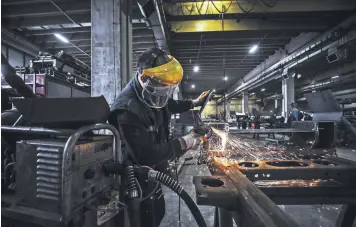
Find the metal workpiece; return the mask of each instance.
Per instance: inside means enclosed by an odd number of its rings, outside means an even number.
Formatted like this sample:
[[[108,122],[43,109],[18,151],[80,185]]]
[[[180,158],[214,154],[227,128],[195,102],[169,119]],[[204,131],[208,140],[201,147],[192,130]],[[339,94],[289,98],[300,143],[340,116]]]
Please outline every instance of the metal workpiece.
[[[242,226],[298,226],[293,222],[289,223],[290,219],[276,204],[291,205],[336,204],[347,204],[346,208],[353,207],[356,203],[356,162],[332,156],[323,157],[315,155],[309,155],[306,159],[294,160],[242,160],[236,161],[218,157],[213,158],[211,162],[211,170],[214,176],[195,176],[193,182],[196,188],[197,202],[200,205],[206,205],[213,206],[232,211],[232,218]],[[347,209],[345,218],[340,214],[338,221],[340,227],[354,219],[354,213],[351,209]]]
[[[230,166],[228,169],[217,165],[217,168],[221,168],[220,170],[225,172],[236,188],[238,194],[238,198],[236,202],[239,207],[238,209],[241,214],[241,220],[243,224],[242,226],[253,226],[260,227],[264,226],[268,227],[277,226],[281,227],[286,226],[294,227],[292,226],[299,226],[286,214],[266,195],[243,174],[239,170],[236,166]]]

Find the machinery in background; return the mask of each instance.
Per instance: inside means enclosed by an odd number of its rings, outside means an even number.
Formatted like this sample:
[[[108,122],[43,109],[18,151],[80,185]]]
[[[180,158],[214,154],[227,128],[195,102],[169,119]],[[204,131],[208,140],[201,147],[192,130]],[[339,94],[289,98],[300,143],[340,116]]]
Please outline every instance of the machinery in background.
[[[29,67],[15,67],[16,73],[24,80],[26,85],[30,86],[33,92],[38,96],[54,98],[65,97],[90,97],[91,74],[90,67],[79,60],[61,51],[54,55],[47,53],[41,53],[29,62]],[[11,89],[11,86],[2,77],[2,89]]]
[[[222,143],[219,150],[212,150],[216,147],[210,146],[205,151],[210,157],[210,170],[213,176],[194,176],[193,180],[196,190],[198,204],[217,207],[215,214],[215,222],[218,226],[233,227],[233,219],[237,226],[281,227],[298,225],[276,205],[343,204],[335,226],[353,226],[356,214],[356,162],[336,157],[335,153],[336,135],[336,124],[340,120],[352,130],[350,126],[342,116],[342,112],[330,91],[309,94],[307,100],[313,112],[313,121],[292,121],[291,128],[277,129],[245,129],[229,130],[229,134],[264,133],[290,133],[291,139],[280,147],[268,147],[264,149],[265,143],[256,144],[250,139],[251,145],[242,137],[226,138],[226,134],[220,131],[211,136],[213,145],[219,138]],[[270,157],[266,153],[270,152]]]

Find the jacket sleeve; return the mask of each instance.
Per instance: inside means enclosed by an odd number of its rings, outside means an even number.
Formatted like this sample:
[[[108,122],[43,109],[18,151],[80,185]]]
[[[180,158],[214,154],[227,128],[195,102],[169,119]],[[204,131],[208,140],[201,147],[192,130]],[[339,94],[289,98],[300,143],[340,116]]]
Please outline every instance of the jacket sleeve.
[[[168,108],[170,112],[174,114],[175,113],[182,113],[194,108],[193,102],[190,100],[179,100],[169,99],[168,102]]]
[[[117,119],[122,129],[125,138],[128,144],[131,148],[139,164],[151,166],[160,164],[178,156],[178,157],[182,155],[180,143],[178,139],[174,139],[164,143],[154,143],[150,137],[150,133],[144,126],[144,125],[137,116],[126,111],[117,115]]]

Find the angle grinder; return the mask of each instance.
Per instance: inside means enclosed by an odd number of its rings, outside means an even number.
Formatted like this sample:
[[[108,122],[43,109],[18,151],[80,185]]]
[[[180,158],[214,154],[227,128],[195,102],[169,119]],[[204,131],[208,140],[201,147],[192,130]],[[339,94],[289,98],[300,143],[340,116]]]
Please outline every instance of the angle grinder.
[[[214,92],[213,91],[209,91],[207,95],[206,95],[202,105],[199,111],[194,119],[195,119],[195,125],[193,129],[193,132],[202,137],[202,141],[204,142],[211,137],[212,133],[212,130],[210,126],[206,124],[202,121],[201,115],[207,104],[211,99]]]

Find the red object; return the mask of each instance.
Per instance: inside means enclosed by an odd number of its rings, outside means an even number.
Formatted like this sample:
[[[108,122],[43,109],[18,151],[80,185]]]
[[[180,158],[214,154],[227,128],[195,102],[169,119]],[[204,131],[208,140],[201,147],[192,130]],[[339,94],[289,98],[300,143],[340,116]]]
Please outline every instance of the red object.
[[[251,125],[252,130],[253,129],[255,129],[255,124],[253,122]]]

